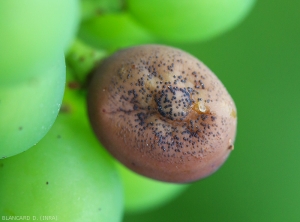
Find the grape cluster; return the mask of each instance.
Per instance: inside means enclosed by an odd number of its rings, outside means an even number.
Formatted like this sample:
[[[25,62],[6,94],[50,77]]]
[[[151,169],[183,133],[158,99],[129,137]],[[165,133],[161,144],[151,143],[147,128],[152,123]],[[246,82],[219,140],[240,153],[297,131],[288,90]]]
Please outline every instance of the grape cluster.
[[[232,28],[244,18],[253,6],[255,0],[205,0],[167,1],[149,0],[10,0],[0,2],[0,211],[0,215],[9,217],[26,215],[32,217],[57,216],[60,221],[121,221],[124,212],[139,212],[160,206],[186,189],[187,184],[174,184],[157,181],[150,178],[171,182],[183,183],[204,177],[215,171],[225,160],[233,148],[236,124],[236,110],[233,101],[222,84],[208,68],[195,58],[178,49],[159,45],[146,45],[116,52],[122,48],[145,44],[165,44],[190,43],[210,39]],[[132,172],[119,163],[117,159],[139,174]]]

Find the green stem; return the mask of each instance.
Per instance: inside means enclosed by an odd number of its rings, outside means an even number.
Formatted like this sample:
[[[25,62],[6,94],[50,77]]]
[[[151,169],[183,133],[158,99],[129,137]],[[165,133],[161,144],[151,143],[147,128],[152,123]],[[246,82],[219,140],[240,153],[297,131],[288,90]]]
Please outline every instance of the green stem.
[[[68,73],[67,80],[70,81],[70,84],[74,83],[76,88],[75,84],[79,84],[80,86],[81,87],[85,85],[89,75],[91,72],[103,58],[105,58],[108,54],[105,50],[101,50],[95,49],[87,45],[80,41],[81,40],[76,39],[70,49],[66,56],[66,61],[67,67],[69,71]]]

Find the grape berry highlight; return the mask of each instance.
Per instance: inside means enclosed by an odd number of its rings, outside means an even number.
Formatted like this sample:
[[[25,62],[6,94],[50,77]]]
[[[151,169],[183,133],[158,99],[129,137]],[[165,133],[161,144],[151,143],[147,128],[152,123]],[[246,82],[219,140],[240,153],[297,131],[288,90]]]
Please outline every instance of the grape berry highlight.
[[[221,82],[204,64],[194,57],[178,49],[159,45],[145,45],[119,51],[104,61],[93,74],[88,91],[88,111],[92,127],[101,142],[109,151],[116,158],[132,170],[151,178],[169,182],[188,182],[197,180],[207,176],[217,170],[224,162],[233,148],[235,137],[237,120],[236,115],[236,108],[232,99]]]

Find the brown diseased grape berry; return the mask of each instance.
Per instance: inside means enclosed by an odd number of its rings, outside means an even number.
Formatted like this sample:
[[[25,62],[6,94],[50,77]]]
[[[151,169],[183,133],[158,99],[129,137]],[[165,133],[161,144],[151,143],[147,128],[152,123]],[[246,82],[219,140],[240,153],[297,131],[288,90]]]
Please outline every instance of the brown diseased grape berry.
[[[145,45],[119,51],[102,62],[91,78],[88,94],[88,111],[91,124],[97,136],[101,142],[112,155],[129,168],[138,173],[162,181],[183,183],[197,180],[209,175],[218,169],[224,162],[233,148],[235,138],[237,121],[235,104],[220,80],[199,60],[187,53],[175,48],[158,45]]]

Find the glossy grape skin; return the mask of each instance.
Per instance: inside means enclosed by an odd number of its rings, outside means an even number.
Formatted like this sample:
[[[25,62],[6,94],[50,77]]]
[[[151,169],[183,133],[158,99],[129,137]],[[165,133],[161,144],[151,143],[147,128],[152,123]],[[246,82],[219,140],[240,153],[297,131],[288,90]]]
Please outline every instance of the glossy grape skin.
[[[70,222],[83,221],[95,221],[120,222],[122,217],[123,207],[123,196],[120,178],[111,158],[98,144],[91,131],[87,123],[86,119],[78,118],[77,114],[60,114],[50,132],[33,148],[19,155],[6,159],[0,161],[0,216],[20,215],[35,216],[57,216],[58,221]]]
[[[0,39],[0,85],[6,85],[27,80],[39,73],[43,73],[43,69],[49,65],[60,51],[67,49],[75,35],[79,21],[79,0],[42,0],[11,0],[7,1],[0,1],[0,28],[1,32]]]
[[[185,191],[190,185],[184,184],[179,184],[167,183],[154,180],[140,175],[135,173],[122,165],[120,163],[116,163],[121,176],[124,191],[125,205],[125,213],[139,213],[152,210],[160,207],[166,204],[174,199]]]
[[[168,182],[186,183],[204,178],[215,172],[225,161],[233,149],[237,123],[236,108],[233,100],[222,83],[211,70],[195,57],[179,49],[161,45],[142,45],[121,50],[106,59],[94,72],[89,85],[87,101],[88,105],[88,112],[91,124],[99,140],[112,155],[129,168],[138,173],[151,178]]]
[[[56,118],[60,108],[64,92],[66,73],[65,61],[63,53],[61,52],[50,65],[34,78],[17,84],[0,87],[0,158],[6,158],[15,155],[24,151],[36,144],[49,130]]]
[[[144,28],[137,23],[128,13],[120,13],[116,14],[108,14],[100,15],[89,20],[83,22],[80,28],[79,33],[79,37],[85,42],[97,48],[102,49],[106,49],[112,51],[125,47],[146,43],[150,43],[155,41],[155,37],[149,32]]]
[[[159,0],[147,0],[143,1],[137,0],[127,0],[127,6],[128,10],[138,22],[144,25],[144,27],[148,29],[160,37],[167,41],[178,42],[191,42],[209,39],[222,33],[238,24],[248,13],[256,0],[183,0],[178,1],[170,0],[161,1]]]

